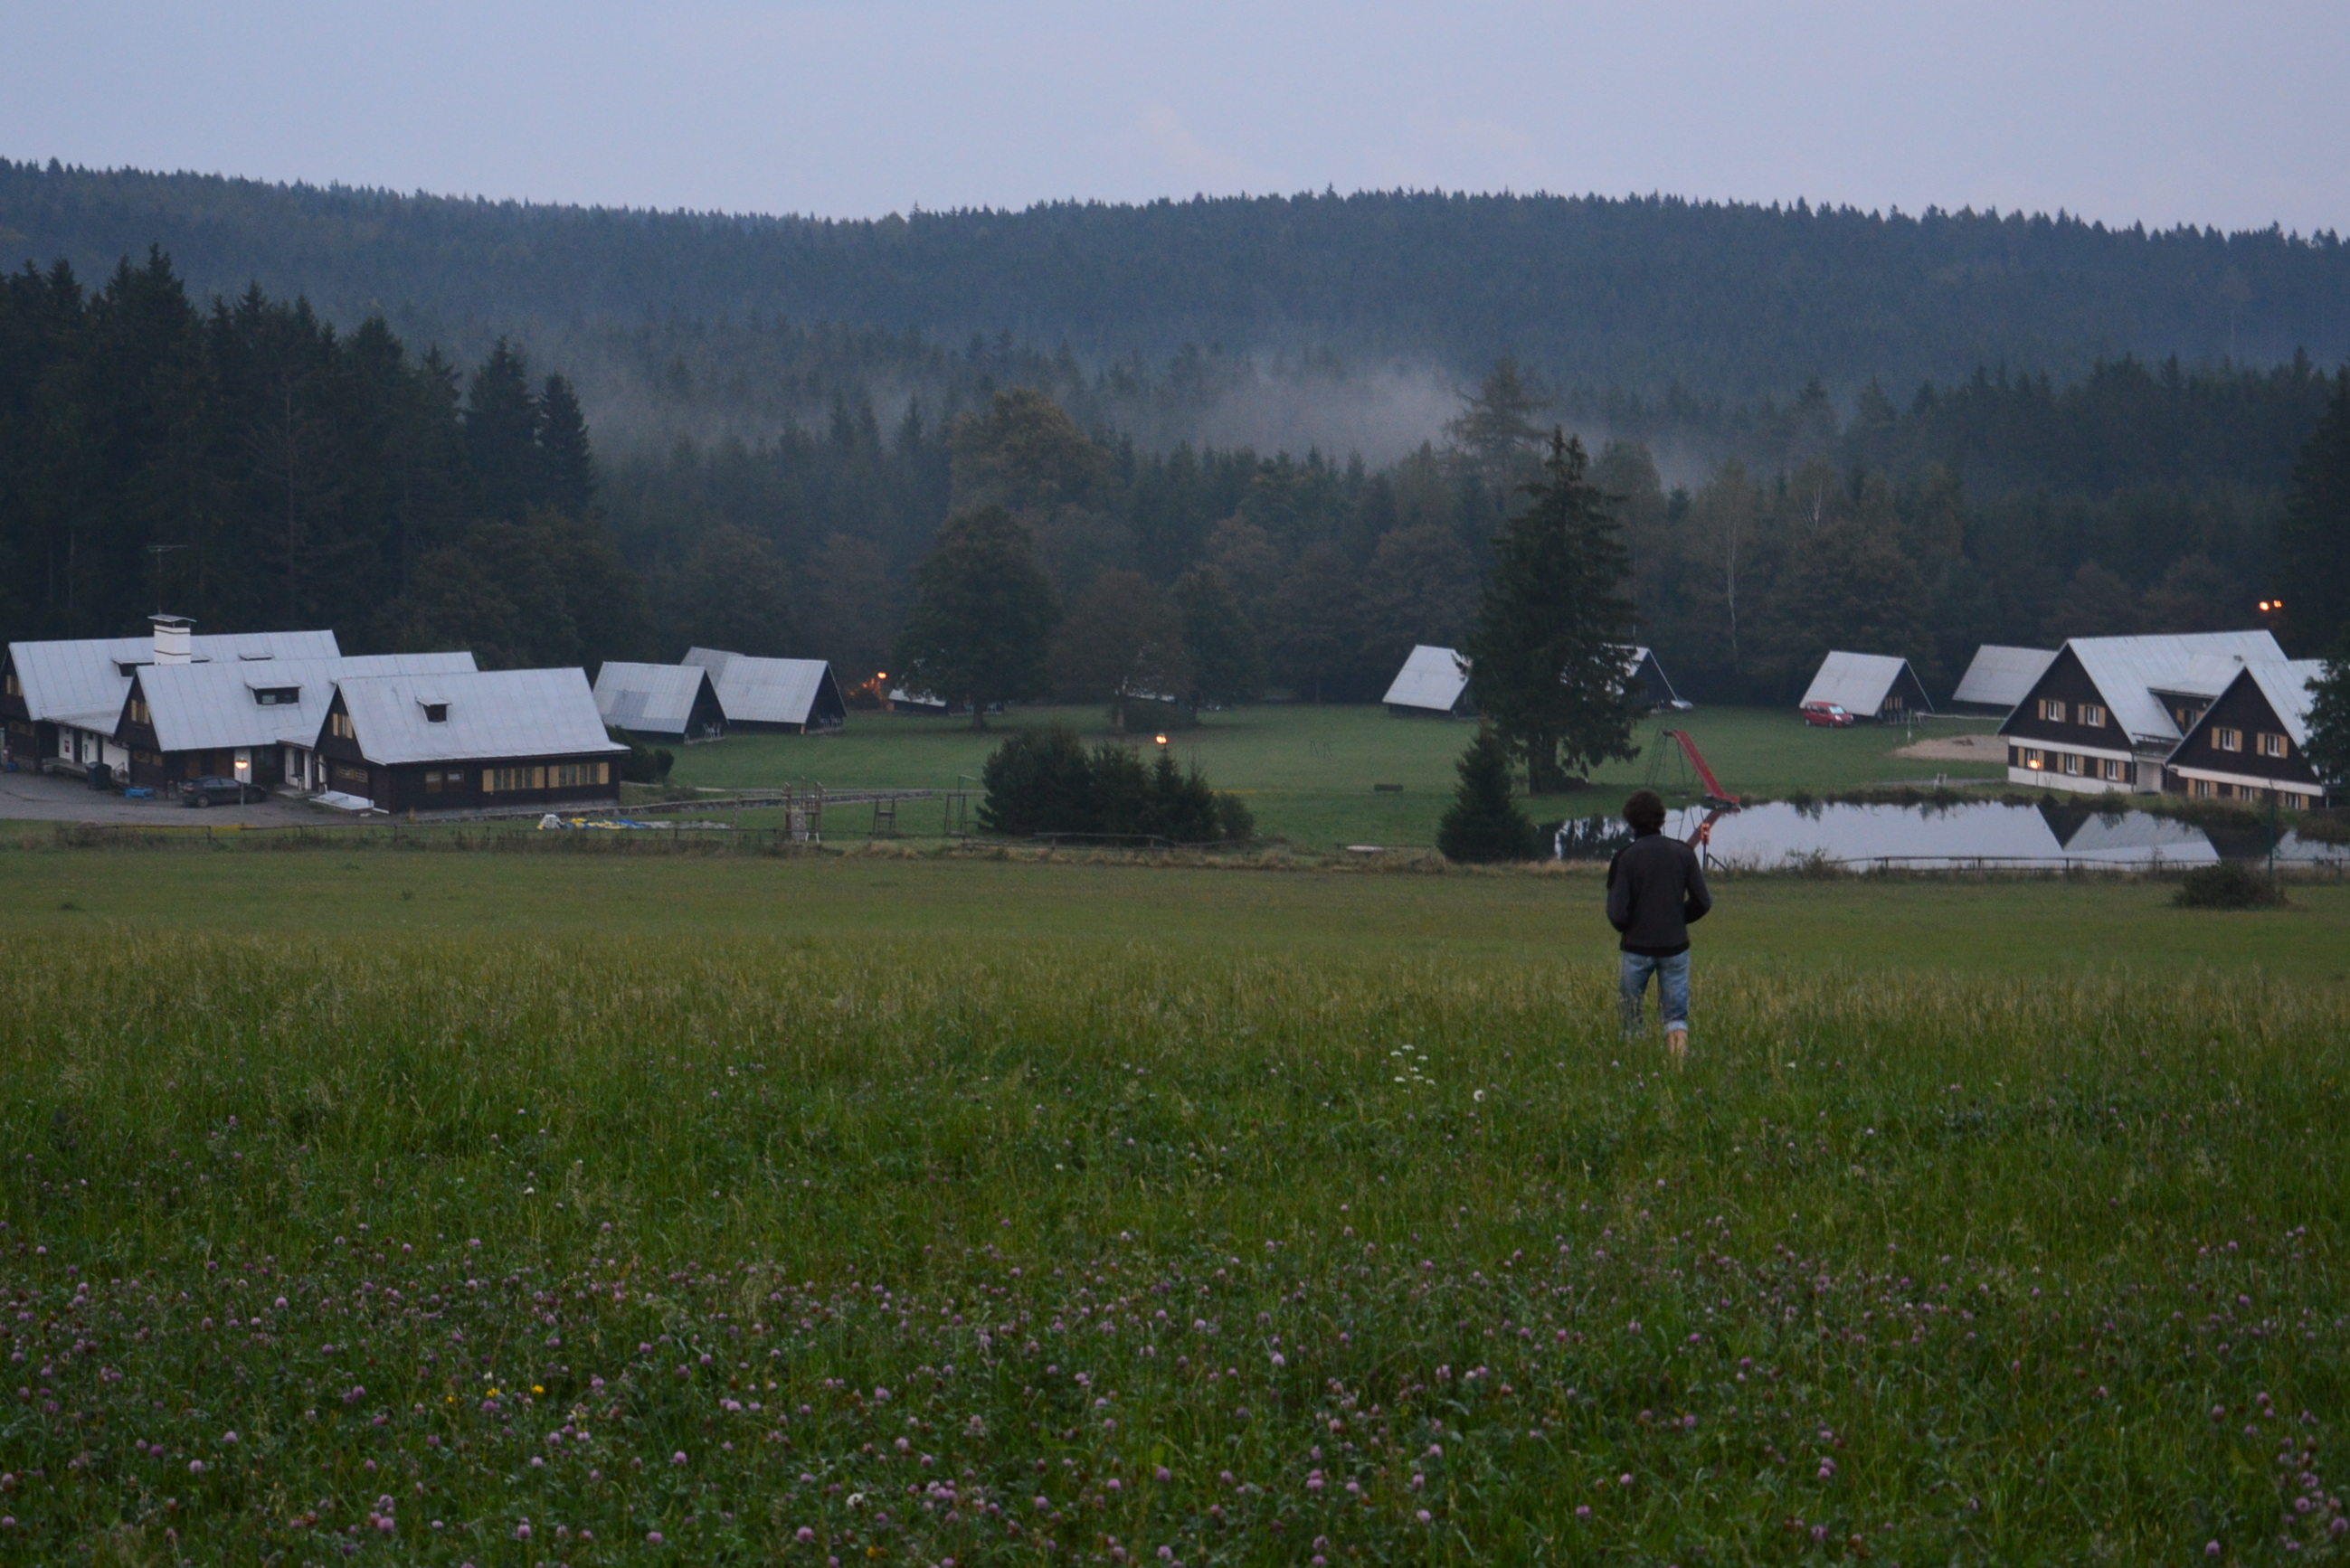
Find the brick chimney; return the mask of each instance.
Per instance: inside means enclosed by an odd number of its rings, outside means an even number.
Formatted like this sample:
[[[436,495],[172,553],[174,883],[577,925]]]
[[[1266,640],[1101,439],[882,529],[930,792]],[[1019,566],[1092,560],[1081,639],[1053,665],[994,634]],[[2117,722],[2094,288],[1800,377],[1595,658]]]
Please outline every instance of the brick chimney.
[[[154,628],[153,662],[159,665],[185,665],[192,662],[192,621],[183,617],[159,614],[149,618]]]

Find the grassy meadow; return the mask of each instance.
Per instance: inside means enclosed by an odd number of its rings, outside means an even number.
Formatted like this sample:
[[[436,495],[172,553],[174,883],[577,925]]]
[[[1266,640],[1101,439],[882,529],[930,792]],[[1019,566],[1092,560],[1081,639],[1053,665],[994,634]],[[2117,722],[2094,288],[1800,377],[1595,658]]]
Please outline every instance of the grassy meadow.
[[[1253,707],[1203,715],[1201,724],[1170,736],[1180,758],[1196,763],[1215,787],[1243,794],[1265,834],[1321,850],[1343,843],[1430,845],[1456,782],[1454,763],[1474,732],[1469,722],[1394,717],[1380,706],[1299,704]],[[672,782],[712,789],[821,784],[832,788],[972,788],[989,751],[1013,728],[1062,722],[1092,737],[1108,734],[1104,710],[1088,707],[1018,709],[977,733],[963,721],[886,713],[853,712],[841,733],[827,736],[739,735],[679,751]],[[1614,809],[1624,792],[1647,781],[1658,732],[1669,723],[1690,731],[1727,788],[1738,794],[1780,796],[1902,780],[1998,778],[2002,771],[1979,764],[1917,762],[1886,754],[1907,740],[1903,730],[1866,726],[1837,731],[1807,728],[1792,710],[1702,706],[1690,712],[1645,722],[1636,734],[1643,752],[1635,762],[1611,763],[1593,775],[1597,790],[1533,801],[1531,810],[1544,818]],[[1692,781],[1671,757],[1660,781],[1676,805],[1696,797]],[[1992,720],[1938,720],[1918,732],[1939,735],[1996,728]],[[908,805],[903,814],[911,831],[938,831],[941,808]],[[1401,785],[1400,793],[1376,792],[1381,784]]]
[[[2331,1456],[2350,1396],[2350,1290],[2343,1272],[2350,888],[2304,887],[2277,913],[2189,915],[2143,881],[1735,878],[1701,936],[1696,1059],[1669,1072],[1653,1040],[1618,1038],[1591,876],[1254,872],[866,856],[785,858],[591,853],[78,851],[0,848],[0,1284],[14,1309],[0,1456],[0,1562],[638,1563],[2129,1563],[2332,1561],[2343,1554]]]

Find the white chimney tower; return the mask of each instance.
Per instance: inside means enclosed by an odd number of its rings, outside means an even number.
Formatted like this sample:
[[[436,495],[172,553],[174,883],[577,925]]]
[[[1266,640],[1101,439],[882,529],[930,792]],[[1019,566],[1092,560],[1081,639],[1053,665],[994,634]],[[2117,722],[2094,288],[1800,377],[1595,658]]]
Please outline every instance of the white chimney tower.
[[[154,629],[153,661],[159,665],[185,665],[192,662],[192,621],[182,616],[157,615],[150,618]]]

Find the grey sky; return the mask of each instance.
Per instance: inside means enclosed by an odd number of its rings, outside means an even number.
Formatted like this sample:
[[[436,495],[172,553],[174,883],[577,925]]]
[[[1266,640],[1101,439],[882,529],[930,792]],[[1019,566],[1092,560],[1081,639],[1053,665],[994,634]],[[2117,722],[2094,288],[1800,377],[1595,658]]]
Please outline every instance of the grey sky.
[[[1050,4],[714,0],[328,4],[223,0],[203,6],[79,0],[70,5],[13,5],[0,23],[0,155],[560,201],[847,215],[1067,197],[1126,200],[1208,192],[1415,187],[1678,193],[1713,198],[2067,210],[2107,221],[2350,230],[2350,6],[2338,0],[2268,4]]]

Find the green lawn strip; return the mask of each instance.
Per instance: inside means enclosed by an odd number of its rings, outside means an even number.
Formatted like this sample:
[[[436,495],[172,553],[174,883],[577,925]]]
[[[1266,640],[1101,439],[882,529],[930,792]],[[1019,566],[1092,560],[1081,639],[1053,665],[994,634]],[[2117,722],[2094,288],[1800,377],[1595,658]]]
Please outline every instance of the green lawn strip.
[[[357,934],[593,933],[617,940],[761,935],[898,939],[949,935],[984,943],[1076,939],[1235,953],[1293,950],[1345,956],[1478,954],[1543,968],[1611,962],[1596,867],[1504,873],[1203,869],[985,859],[817,857],[649,853],[634,853],[421,851],[0,850],[0,932],[37,942],[93,925],[106,929]],[[2350,885],[2294,885],[2288,909],[2220,915],[2172,909],[2169,883],[2097,877],[1979,881],[1923,876],[1808,880],[1783,876],[1721,879],[1717,913],[1696,929],[1700,961],[1728,958],[1806,969],[1896,969],[2054,974],[2126,969],[2158,974],[2210,966],[2331,983],[2350,968]]]

